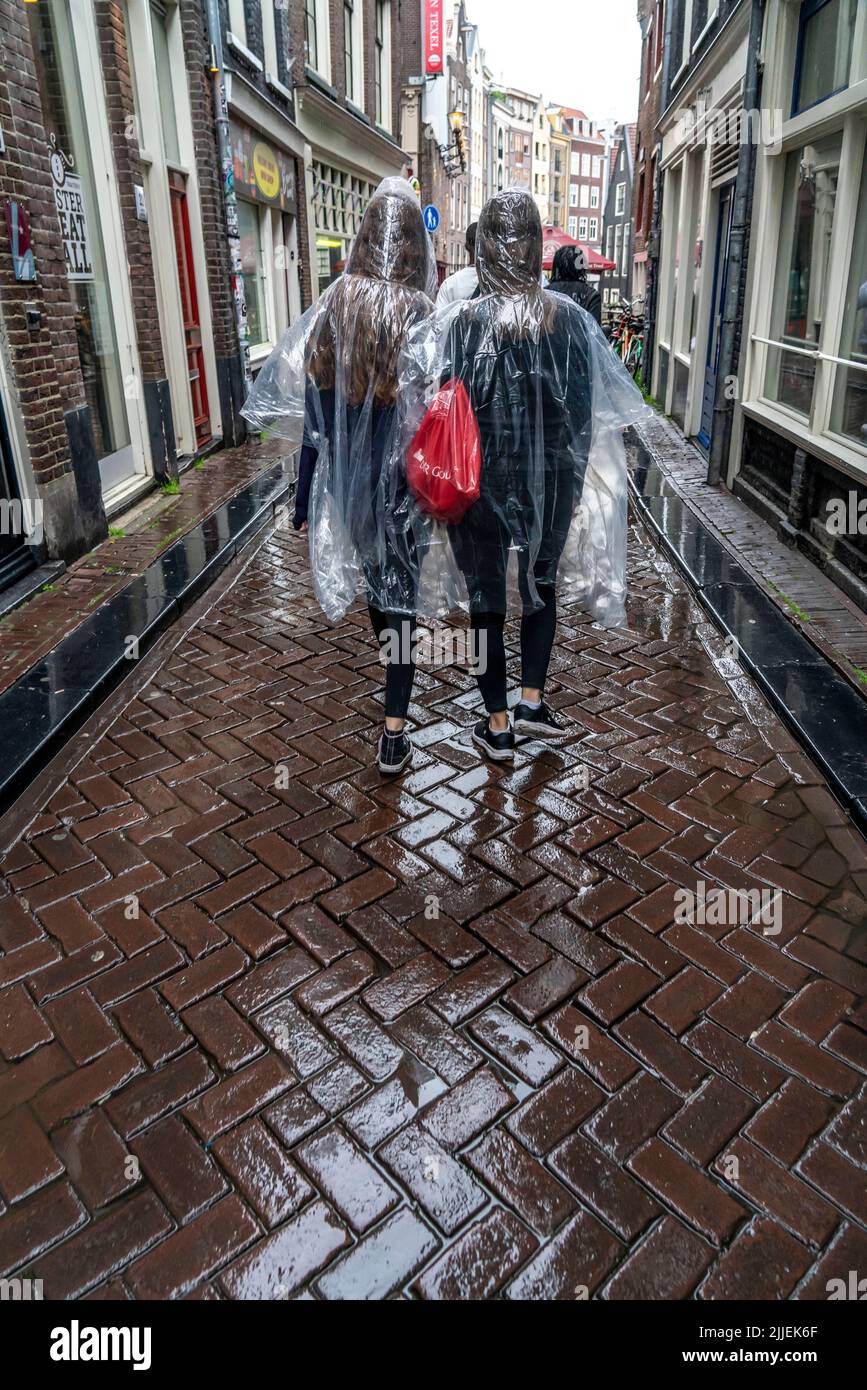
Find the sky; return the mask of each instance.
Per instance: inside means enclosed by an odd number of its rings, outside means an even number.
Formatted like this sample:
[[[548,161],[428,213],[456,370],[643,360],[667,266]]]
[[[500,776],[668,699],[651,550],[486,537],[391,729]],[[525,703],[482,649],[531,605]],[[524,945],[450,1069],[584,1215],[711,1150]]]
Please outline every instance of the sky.
[[[592,120],[636,120],[641,49],[636,0],[466,0],[469,19],[479,27],[482,46],[495,79],[544,96],[548,102],[583,109]]]

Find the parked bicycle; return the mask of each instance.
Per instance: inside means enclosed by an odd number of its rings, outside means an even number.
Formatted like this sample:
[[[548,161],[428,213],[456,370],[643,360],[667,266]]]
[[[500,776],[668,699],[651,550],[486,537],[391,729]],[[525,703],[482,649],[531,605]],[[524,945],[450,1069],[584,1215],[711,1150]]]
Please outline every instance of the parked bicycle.
[[[644,339],[644,300],[637,298],[631,302],[624,300],[617,306],[619,313],[612,325],[610,338],[612,348],[633,376],[637,375],[640,369],[643,357]]]

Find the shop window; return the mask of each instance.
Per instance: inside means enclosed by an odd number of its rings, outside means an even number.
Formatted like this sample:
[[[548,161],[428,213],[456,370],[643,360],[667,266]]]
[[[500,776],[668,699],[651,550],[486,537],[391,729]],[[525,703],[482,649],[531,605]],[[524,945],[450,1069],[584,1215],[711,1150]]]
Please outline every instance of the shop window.
[[[118,349],[112,279],[109,274],[103,220],[111,215],[99,200],[88,131],[88,116],[69,8],[60,0],[28,6],[45,129],[51,144],[51,171],[66,255],[67,285],[73,307],[79,358],[98,458],[103,461],[123,454],[131,444],[123,371]],[[113,481],[107,468],[102,469],[104,486]]]
[[[245,295],[249,344],[252,352],[270,341],[267,323],[265,270],[260,213],[256,205],[239,199],[237,204],[240,236],[240,249]]]
[[[816,356],[824,314],[842,140],[840,133],[794,151],[787,156],[771,332],[775,345],[769,348],[765,395],[805,416],[809,416],[816,370]]]
[[[867,449],[867,147],[865,147],[850,270],[843,311],[839,355],[852,365],[838,364],[831,420],[832,430],[857,442],[862,448]]]
[[[845,88],[849,84],[852,61],[857,0],[803,0],[800,10],[793,104],[794,115]]]

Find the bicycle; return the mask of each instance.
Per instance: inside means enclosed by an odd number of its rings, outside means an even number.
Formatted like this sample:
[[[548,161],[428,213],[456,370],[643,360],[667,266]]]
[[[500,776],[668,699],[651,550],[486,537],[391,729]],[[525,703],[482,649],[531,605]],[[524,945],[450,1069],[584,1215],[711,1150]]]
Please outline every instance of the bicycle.
[[[611,338],[612,349],[620,358],[626,368],[634,377],[640,369],[643,357],[644,335],[644,315],[636,308],[639,304],[643,305],[643,300],[637,299],[630,302],[625,300],[619,305],[620,315],[613,328]]]

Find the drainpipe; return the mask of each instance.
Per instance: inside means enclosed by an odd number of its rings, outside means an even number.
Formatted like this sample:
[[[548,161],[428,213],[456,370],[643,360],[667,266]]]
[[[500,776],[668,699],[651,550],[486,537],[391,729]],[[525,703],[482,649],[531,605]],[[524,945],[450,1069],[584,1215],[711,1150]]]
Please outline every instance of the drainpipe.
[[[230,281],[235,310],[245,397],[252,387],[245,293],[241,257],[237,201],[234,189],[233,161],[226,91],[218,0],[206,0],[206,15],[211,53],[210,66],[214,81],[214,100],[219,159],[221,169],[231,270]]]
[[[737,366],[736,353],[742,292],[747,274],[753,185],[755,174],[755,152],[752,138],[741,139],[736,179],[729,256],[729,269],[721,332],[720,351],[709,453],[707,483],[718,486],[726,472],[731,440],[735,401],[727,398],[727,382],[734,375]],[[764,0],[753,0],[748,42],[743,104],[745,116],[758,109],[762,81],[760,58],[764,13]],[[748,135],[752,137],[752,127],[748,125]]]

